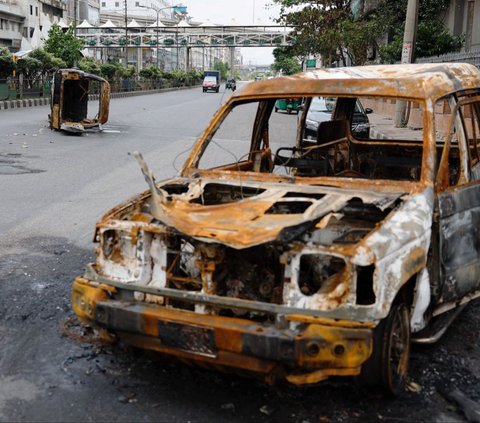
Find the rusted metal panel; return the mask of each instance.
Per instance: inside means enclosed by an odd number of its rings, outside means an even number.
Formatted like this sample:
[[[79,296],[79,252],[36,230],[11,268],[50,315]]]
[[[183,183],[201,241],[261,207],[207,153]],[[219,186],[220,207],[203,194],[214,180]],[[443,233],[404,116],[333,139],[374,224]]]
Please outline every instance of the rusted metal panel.
[[[372,95],[399,98],[414,98],[418,99],[437,98],[458,90],[478,87],[479,77],[477,68],[473,65],[465,63],[455,63],[453,64],[408,64],[392,66],[388,65],[380,65],[359,67],[323,69],[309,72],[299,75],[290,76],[264,81],[260,81],[253,85],[248,85],[244,88],[236,91],[233,95],[232,102],[238,98],[270,96],[277,96],[281,98],[314,95],[321,91],[326,94],[363,95]]]
[[[478,277],[480,270],[480,189],[477,183],[451,189],[439,195],[440,229],[440,257],[442,266],[441,271],[441,276],[444,289],[442,294],[445,302],[452,301],[478,290]]]

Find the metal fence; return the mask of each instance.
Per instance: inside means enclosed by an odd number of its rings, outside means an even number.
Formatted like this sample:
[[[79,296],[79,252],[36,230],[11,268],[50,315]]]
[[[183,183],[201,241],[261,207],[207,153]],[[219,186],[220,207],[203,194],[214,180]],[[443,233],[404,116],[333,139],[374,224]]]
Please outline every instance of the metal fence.
[[[418,63],[434,63],[455,62],[459,62],[470,63],[480,68],[480,50],[470,52],[450,53],[438,56],[434,56],[421,58],[417,58],[415,62]]]
[[[0,101],[5,100],[12,100],[34,98],[49,97],[51,88],[51,79],[47,78],[42,79],[37,78],[32,80],[17,78],[0,79]],[[112,93],[139,91],[146,91],[185,86],[192,86],[200,83],[202,81],[188,79],[180,81],[181,80],[159,78],[153,79],[138,77],[130,78],[116,78],[110,81],[111,89]],[[92,83],[89,90],[90,94],[98,94],[98,84]]]
[[[13,100],[27,98],[49,97],[50,93],[51,81],[49,78],[33,78],[31,79],[19,77],[10,77],[6,79],[0,79],[0,100]]]

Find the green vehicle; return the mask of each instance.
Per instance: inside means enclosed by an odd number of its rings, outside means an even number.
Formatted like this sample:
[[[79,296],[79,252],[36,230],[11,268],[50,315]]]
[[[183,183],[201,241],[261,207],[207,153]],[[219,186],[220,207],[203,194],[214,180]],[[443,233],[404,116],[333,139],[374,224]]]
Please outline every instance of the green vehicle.
[[[290,98],[286,99],[280,99],[276,101],[275,106],[275,112],[278,112],[280,110],[286,111],[289,114],[293,112],[299,113],[300,107],[302,102],[302,98]]]

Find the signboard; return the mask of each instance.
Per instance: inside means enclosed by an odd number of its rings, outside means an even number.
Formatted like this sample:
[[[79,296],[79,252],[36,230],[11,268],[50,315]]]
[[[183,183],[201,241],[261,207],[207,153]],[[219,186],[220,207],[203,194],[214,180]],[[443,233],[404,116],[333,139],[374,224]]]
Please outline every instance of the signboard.
[[[307,59],[306,62],[306,66],[307,70],[309,68],[316,68],[316,59]]]
[[[187,7],[185,6],[174,6],[173,8],[175,13],[184,14],[188,13],[187,12]]]
[[[402,52],[401,64],[411,63],[412,55],[412,43],[404,43],[403,45]]]

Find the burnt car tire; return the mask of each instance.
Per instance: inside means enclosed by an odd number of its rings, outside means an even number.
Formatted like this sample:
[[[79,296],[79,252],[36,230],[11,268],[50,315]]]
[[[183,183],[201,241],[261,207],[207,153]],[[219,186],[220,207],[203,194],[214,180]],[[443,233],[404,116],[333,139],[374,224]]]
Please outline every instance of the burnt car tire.
[[[410,355],[410,315],[408,306],[402,302],[393,305],[387,317],[381,321],[374,331],[373,340],[373,349],[372,354],[368,360],[363,364],[359,380],[361,384],[381,387],[392,395],[397,395],[402,391],[406,380]]]

